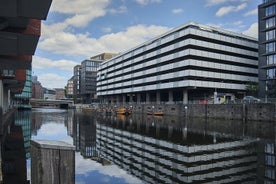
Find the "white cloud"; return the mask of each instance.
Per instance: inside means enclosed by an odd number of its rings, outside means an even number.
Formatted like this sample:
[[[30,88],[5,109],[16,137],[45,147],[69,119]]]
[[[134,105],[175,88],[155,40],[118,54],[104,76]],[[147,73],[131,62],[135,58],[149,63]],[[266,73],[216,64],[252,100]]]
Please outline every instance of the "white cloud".
[[[107,11],[106,7],[107,7],[110,2],[110,0],[100,0],[102,1],[94,0],[55,0],[57,1],[53,1],[50,11],[60,13],[68,16],[64,22],[60,23],[59,23],[51,25],[53,27],[60,28],[58,29],[63,30],[71,26],[76,27],[83,27],[87,25],[88,23],[94,19],[105,15]]]
[[[104,11],[104,9],[110,2],[110,0],[100,0],[102,1],[96,0],[59,0],[57,1],[53,1],[51,7],[50,11],[56,12],[64,14],[82,14],[91,12],[96,11],[94,12]]]
[[[33,56],[32,67],[32,68],[36,70],[36,69],[40,70],[39,69],[49,70],[47,69],[58,69],[64,71],[72,71],[74,66],[75,66],[80,63],[78,63],[73,61],[65,60],[58,60],[54,61],[50,59],[46,58],[44,58],[37,56]]]
[[[163,0],[133,0],[139,4],[144,5],[146,5],[152,3],[159,3]]]
[[[76,174],[79,175],[88,175],[88,173],[93,171],[97,171],[101,174],[105,175],[106,176],[119,178],[124,179],[126,183],[139,184],[140,184],[143,182],[141,181],[135,177],[129,174],[124,170],[113,164],[106,166],[101,165],[101,164],[89,159],[83,159],[81,155],[78,153],[75,154],[76,164]],[[103,176],[102,181],[102,182],[107,181],[108,181],[108,178]]]
[[[102,31],[106,33],[108,33],[112,32],[112,28],[110,27],[106,27],[102,28]]]
[[[258,23],[256,22],[257,23],[253,23],[247,30],[243,31],[243,34],[253,37],[258,38]]]
[[[241,10],[247,7],[247,3],[242,3],[244,4],[241,4],[237,6],[226,6],[222,7],[216,12],[216,16],[221,17],[232,12],[236,12]]]
[[[180,9],[174,9],[173,8],[172,13],[176,14],[180,14],[183,13],[183,9],[179,8]]]
[[[120,32],[107,34],[97,39],[90,37],[89,33],[83,34],[75,34],[67,32],[55,32],[55,34],[47,34],[53,32],[51,29],[56,29],[56,27],[45,27],[46,31],[47,38],[42,39],[39,44],[39,48],[56,54],[60,54],[68,56],[79,56],[87,58],[102,52],[121,52],[125,51],[165,32],[169,30],[169,27],[158,26],[150,25],[152,26],[138,25],[130,27],[125,30]]]
[[[123,6],[121,6],[117,9],[109,9],[109,11],[108,12],[112,14],[126,13],[127,11],[127,7],[122,5]]]
[[[219,5],[224,3],[235,2],[246,2],[249,0],[206,0],[206,6],[212,6]]]
[[[66,85],[68,80],[70,79],[68,78],[66,78],[60,75],[52,73],[46,73],[39,75],[39,80],[41,83],[43,87],[52,88],[62,88]]]
[[[244,16],[257,15],[258,13],[258,9],[257,8],[255,9],[250,11],[244,14]]]

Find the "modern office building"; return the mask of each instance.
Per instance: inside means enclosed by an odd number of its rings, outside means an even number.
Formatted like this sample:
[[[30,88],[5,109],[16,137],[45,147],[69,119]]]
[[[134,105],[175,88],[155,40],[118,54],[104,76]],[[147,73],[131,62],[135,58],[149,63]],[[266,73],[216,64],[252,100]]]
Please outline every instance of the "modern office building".
[[[0,107],[5,113],[10,106],[13,99],[11,99],[14,95],[22,93],[28,75],[28,70],[31,70],[32,56],[35,52],[41,33],[41,21],[46,19],[52,0],[35,1],[23,0],[18,1],[16,0],[2,0],[0,3],[0,17],[1,21],[0,32],[0,46],[1,44],[0,53]]]
[[[81,71],[80,92],[82,100],[82,103],[89,104],[93,102],[96,98],[96,83],[97,73],[97,69],[102,61],[98,60],[87,59],[81,62]]]
[[[111,103],[140,102],[145,103],[152,102],[156,103],[169,102],[193,103],[203,101],[207,101],[210,103],[215,103],[219,101],[218,95],[223,96],[231,100],[234,96],[241,99],[247,92],[247,86],[250,84],[257,84],[258,80],[258,44],[257,39],[222,29],[191,22],[183,25],[138,46],[102,63],[98,71],[97,80],[97,95],[104,102]]]
[[[80,102],[85,104],[89,104],[96,101],[97,97],[96,95],[97,75],[97,71],[100,64],[100,63],[117,55],[118,54],[110,53],[104,53],[97,55],[85,60],[81,62],[81,65],[78,65],[74,67],[74,96],[74,100],[75,104]]]
[[[259,97],[269,99],[272,98],[276,98],[276,0],[263,0],[263,4],[259,5],[258,9],[259,13]]]
[[[26,70],[26,79],[24,87],[21,93],[19,94],[15,94],[13,98],[13,102],[16,104],[17,108],[22,109],[31,109],[30,100],[32,96],[32,70]]]

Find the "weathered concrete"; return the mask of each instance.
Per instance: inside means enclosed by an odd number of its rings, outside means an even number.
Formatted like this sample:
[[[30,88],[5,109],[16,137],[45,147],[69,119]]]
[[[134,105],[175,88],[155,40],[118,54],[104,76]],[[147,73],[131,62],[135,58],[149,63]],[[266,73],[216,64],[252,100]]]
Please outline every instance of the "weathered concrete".
[[[43,184],[74,184],[75,182],[75,155],[74,146],[68,144],[60,141],[32,140],[31,143],[31,179],[32,183]]]
[[[186,105],[182,104],[140,104],[122,105],[125,107],[132,108],[133,113],[140,113],[145,114],[149,111],[162,111],[166,115],[174,115],[185,116],[193,118],[205,118],[228,119],[232,120],[255,121],[276,121],[276,103],[256,103],[254,104],[190,104]],[[118,104],[117,107],[121,107]]]

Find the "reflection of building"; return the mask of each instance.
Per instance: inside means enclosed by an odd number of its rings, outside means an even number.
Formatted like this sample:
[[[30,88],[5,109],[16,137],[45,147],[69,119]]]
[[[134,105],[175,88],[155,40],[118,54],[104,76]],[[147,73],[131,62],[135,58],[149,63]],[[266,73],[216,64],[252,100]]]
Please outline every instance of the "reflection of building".
[[[258,146],[258,170],[258,178],[257,183],[275,183],[276,175],[276,156],[275,143],[273,142],[260,142],[260,144]]]
[[[31,119],[32,121],[31,115],[31,111],[17,111],[15,114],[15,120],[14,124],[22,127],[24,141],[24,145],[26,153],[26,157],[29,158],[30,158],[30,149],[31,131]]]
[[[8,135],[4,138],[4,142],[2,143],[1,152],[1,170],[2,168],[1,182],[9,184],[23,184],[28,183],[27,180],[26,154],[24,146],[24,142],[22,128],[20,125],[13,125],[10,127],[10,131]]]
[[[97,146],[100,156],[114,163],[147,183],[214,183],[233,183],[254,182],[256,178],[257,156],[253,146],[255,141],[247,140],[238,140],[226,137],[215,135],[206,135],[174,129],[170,127],[163,128],[154,124],[146,124],[148,125],[130,123],[126,121],[115,121],[109,124],[97,124],[96,128],[97,136]]]
[[[98,153],[96,149],[96,124],[94,119],[95,118],[89,115],[82,115],[80,116],[75,116],[74,127],[74,136],[73,134],[74,140],[74,144],[76,147],[76,151],[80,151],[81,155],[85,158],[87,158],[98,157]]]
[[[259,93],[260,97],[265,98],[276,98],[276,41],[276,0],[263,0],[263,4],[259,5],[259,89]]]
[[[160,36],[140,45],[101,64],[98,71],[97,86],[97,95],[105,102],[115,102],[119,103],[130,102],[166,102],[179,101],[186,103],[193,101],[205,100],[214,96],[214,92],[223,93],[231,93],[241,97],[246,92],[246,88],[249,82],[256,84],[258,81],[258,47],[256,39],[243,35],[213,27],[194,23],[189,23],[172,30]]]

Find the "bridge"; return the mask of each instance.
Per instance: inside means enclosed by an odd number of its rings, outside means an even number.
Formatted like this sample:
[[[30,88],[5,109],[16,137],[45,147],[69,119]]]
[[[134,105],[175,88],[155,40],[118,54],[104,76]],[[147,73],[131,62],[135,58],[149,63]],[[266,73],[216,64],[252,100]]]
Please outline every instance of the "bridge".
[[[34,107],[52,106],[53,106],[61,108],[66,109],[72,106],[73,102],[74,101],[68,100],[60,100],[44,99],[37,99],[31,98],[30,101],[31,106]]]

